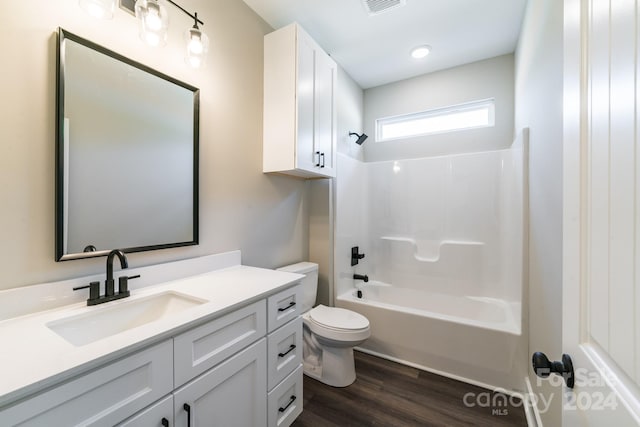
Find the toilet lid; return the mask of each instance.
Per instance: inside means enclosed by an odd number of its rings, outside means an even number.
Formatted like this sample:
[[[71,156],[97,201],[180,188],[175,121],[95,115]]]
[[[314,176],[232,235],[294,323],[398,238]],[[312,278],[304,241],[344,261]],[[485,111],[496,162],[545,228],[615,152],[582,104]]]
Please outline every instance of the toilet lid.
[[[335,329],[354,330],[364,329],[369,327],[369,322],[367,318],[355,312],[345,309],[333,307],[328,307],[321,304],[309,311],[310,318],[315,322],[323,326]]]

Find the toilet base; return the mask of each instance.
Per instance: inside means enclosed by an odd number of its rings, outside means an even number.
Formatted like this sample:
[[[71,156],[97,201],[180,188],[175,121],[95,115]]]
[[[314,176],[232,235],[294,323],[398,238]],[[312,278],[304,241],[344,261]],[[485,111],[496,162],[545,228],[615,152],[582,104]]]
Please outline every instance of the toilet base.
[[[321,382],[330,386],[337,387],[345,387],[350,385],[355,381],[356,377],[353,351],[353,347],[343,348],[323,346],[320,365],[312,365],[306,362],[302,365],[304,374]]]

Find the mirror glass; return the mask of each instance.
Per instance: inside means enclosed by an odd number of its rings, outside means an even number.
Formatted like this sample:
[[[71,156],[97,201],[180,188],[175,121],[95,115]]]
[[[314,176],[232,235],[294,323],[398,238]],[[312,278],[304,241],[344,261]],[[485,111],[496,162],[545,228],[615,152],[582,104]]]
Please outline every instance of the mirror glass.
[[[70,33],[60,28],[58,50],[56,180],[56,261],[104,255],[116,248],[132,252],[198,244],[198,162],[199,90]]]

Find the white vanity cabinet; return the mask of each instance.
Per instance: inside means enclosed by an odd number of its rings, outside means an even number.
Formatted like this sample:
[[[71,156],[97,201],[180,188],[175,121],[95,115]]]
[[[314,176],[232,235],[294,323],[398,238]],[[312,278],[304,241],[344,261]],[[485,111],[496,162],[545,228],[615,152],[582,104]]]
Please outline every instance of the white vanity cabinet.
[[[299,285],[280,292],[268,298],[267,303],[268,321],[267,352],[267,379],[268,385],[267,414],[266,422],[269,427],[288,427],[298,416],[302,412],[303,392],[302,388],[303,382],[302,357],[303,351],[301,307],[300,303],[302,299],[302,287]]]
[[[36,393],[8,406],[0,408],[0,426],[60,426],[183,427],[208,426],[243,427],[288,426],[302,410],[302,372],[301,368],[302,344],[302,326],[300,312],[301,285],[294,285],[247,304],[237,304],[233,310],[124,357]]]
[[[175,364],[174,371],[176,387],[185,384],[174,392],[174,405],[175,425],[184,427],[197,426],[231,426],[245,427],[264,426],[266,407],[266,336],[267,327],[266,300],[261,300],[178,336],[174,340],[174,350]]]
[[[173,344],[171,339],[81,376],[53,387],[6,409],[0,410],[0,425],[5,426],[108,426],[112,426],[171,392],[173,388]],[[158,419],[152,425],[160,425]]]
[[[299,25],[295,23],[264,36],[264,99],[263,142],[263,171],[282,173],[307,178],[335,177],[337,133],[336,118],[336,89],[337,65]]]

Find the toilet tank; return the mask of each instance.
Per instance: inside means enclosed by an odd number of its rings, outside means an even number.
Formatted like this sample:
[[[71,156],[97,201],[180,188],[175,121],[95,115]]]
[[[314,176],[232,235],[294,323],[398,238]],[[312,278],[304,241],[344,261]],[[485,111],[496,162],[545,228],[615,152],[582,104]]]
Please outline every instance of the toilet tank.
[[[315,304],[318,281],[318,264],[309,262],[302,262],[294,264],[288,265],[277,269],[276,270],[306,275],[301,281],[302,287],[302,308],[301,313],[304,313],[312,308]]]

